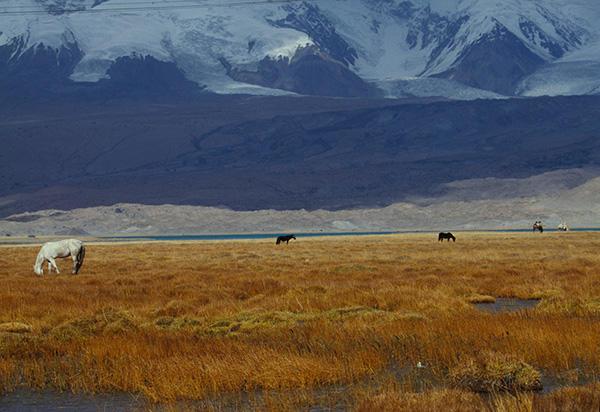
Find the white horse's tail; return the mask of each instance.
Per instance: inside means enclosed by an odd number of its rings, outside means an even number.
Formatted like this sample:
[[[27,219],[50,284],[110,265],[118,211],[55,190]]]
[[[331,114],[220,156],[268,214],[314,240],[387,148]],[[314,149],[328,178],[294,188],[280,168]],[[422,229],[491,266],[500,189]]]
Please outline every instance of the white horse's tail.
[[[84,261],[85,255],[85,246],[82,244],[78,252],[77,257],[77,261],[76,265],[75,274],[77,274],[82,266]]]

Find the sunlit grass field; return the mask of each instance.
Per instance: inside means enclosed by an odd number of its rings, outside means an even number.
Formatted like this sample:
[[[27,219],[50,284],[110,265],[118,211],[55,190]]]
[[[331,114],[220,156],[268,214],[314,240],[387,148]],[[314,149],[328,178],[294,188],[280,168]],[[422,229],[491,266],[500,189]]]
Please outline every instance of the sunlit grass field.
[[[149,404],[182,401],[205,408],[303,409],[316,406],[355,410],[524,410],[599,410],[600,401],[600,233],[489,234],[457,233],[457,243],[438,243],[434,234],[299,239],[277,247],[272,240],[180,243],[88,244],[85,264],[79,276],[69,275],[70,259],[57,262],[64,273],[36,277],[31,269],[39,247],[0,247],[0,393],[22,388],[80,392],[126,392],[144,396]],[[491,301],[499,296],[541,300],[534,309],[494,314],[475,308],[472,302]],[[540,383],[545,392],[530,390]]]

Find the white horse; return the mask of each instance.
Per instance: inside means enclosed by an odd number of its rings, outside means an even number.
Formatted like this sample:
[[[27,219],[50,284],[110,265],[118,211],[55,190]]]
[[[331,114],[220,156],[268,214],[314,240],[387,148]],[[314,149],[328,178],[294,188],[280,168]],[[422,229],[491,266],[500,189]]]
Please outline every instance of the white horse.
[[[565,222],[561,222],[558,227],[558,230],[561,231],[568,231],[570,230],[568,226]]]
[[[33,268],[35,273],[39,276],[43,276],[43,266],[44,262],[48,261],[48,269],[51,274],[53,267],[56,271],[56,273],[60,273],[55,261],[55,258],[65,258],[71,256],[73,261],[72,274],[77,274],[79,271],[83,263],[85,255],[85,247],[81,241],[76,239],[67,239],[65,240],[45,243],[41,248],[37,256],[35,264]]]

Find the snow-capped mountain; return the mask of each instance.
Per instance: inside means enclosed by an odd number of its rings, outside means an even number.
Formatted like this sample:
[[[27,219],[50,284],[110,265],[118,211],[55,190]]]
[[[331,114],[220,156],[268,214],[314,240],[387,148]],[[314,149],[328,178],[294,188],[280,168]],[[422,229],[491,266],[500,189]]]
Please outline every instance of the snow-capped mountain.
[[[186,89],[193,82],[214,92],[268,94],[294,93],[339,96],[443,96],[465,99],[525,95],[598,94],[600,89],[600,2],[596,0],[312,0],[300,1],[213,0],[4,0],[0,8],[0,87],[42,83],[46,85],[89,83],[108,84],[119,78],[122,85],[130,79],[164,89]],[[129,64],[137,65],[135,70],[126,69]]]

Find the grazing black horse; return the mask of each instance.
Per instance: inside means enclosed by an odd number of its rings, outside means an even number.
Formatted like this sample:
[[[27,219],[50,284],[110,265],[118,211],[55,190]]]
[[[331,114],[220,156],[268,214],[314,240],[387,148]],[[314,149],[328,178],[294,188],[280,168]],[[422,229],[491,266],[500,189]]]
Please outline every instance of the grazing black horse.
[[[284,242],[289,245],[289,241],[293,239],[296,240],[296,237],[293,235],[288,235],[286,236],[281,236],[277,237],[276,243],[277,245]]]
[[[448,232],[440,232],[438,236],[438,241],[442,241],[445,239],[449,242],[451,238],[454,243],[456,240],[455,236],[452,233]]]

